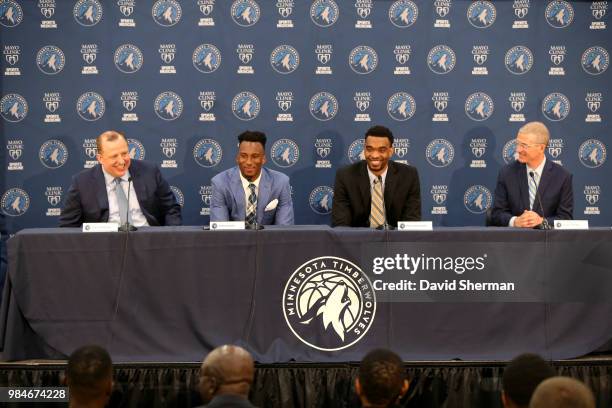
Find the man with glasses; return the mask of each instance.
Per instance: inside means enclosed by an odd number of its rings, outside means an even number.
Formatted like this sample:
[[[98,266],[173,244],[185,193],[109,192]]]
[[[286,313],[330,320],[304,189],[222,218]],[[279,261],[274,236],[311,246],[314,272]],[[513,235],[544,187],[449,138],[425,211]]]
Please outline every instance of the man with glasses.
[[[493,225],[523,228],[548,228],[552,223],[554,219],[573,219],[573,200],[572,175],[560,165],[546,159],[545,152],[550,136],[549,131],[542,122],[530,122],[519,129],[516,141],[516,150],[518,157],[516,161],[505,166],[500,170],[496,187],[494,204],[491,215],[491,221]]]

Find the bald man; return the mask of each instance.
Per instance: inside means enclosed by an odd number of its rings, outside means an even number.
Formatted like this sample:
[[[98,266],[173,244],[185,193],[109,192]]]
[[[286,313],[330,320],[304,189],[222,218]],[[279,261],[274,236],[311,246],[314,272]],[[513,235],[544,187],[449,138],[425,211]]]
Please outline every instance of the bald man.
[[[530,402],[529,408],[596,408],[595,399],[592,392],[586,385],[579,381],[572,378],[559,376],[550,378],[542,382],[536,389]]]
[[[248,408],[255,407],[248,400],[249,391],[254,378],[254,363],[250,354],[243,348],[231,345],[225,345],[217,348],[207,355],[201,366],[200,373],[199,391],[206,408],[223,408],[227,407]]]

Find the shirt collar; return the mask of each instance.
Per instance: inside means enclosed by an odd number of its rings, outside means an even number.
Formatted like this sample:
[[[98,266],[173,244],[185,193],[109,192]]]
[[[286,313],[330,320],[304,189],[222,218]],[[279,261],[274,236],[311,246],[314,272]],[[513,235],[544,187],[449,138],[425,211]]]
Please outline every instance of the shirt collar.
[[[245,178],[239,170],[239,175],[244,189],[248,191],[249,186],[251,183],[255,184],[256,188],[256,190],[258,190],[260,179],[261,181],[261,176],[263,172],[263,167],[259,175],[254,181],[250,181]]]
[[[101,166],[102,171],[104,176],[106,185],[111,185],[116,181],[113,181],[117,178],[111,175],[105,170],[103,166]],[[130,175],[129,170],[121,177],[122,181],[128,181],[130,177]]]
[[[538,167],[534,168],[530,168],[526,163],[527,172],[528,176],[530,171],[536,172],[535,173],[539,176],[541,176],[543,171],[543,169],[546,163],[546,157],[544,157],[544,158]]]
[[[370,185],[373,185],[374,181],[378,179],[378,176],[374,175],[371,171],[367,165],[366,166],[370,182]],[[384,186],[386,181],[386,177],[389,167],[388,163],[387,166],[384,171],[381,175],[382,181],[382,185]]]

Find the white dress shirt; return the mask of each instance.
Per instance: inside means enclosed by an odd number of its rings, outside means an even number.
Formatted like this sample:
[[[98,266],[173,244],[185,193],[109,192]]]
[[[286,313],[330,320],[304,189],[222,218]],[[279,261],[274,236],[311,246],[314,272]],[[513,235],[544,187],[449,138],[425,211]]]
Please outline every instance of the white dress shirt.
[[[257,178],[252,182],[248,180],[243,176],[241,172],[239,172],[242,184],[245,194],[245,220],[246,218],[246,212],[248,211],[249,203],[249,196],[251,195],[251,191],[249,187],[250,183],[255,184],[255,193],[257,197],[256,207],[259,200],[259,185],[261,178],[261,171]],[[256,211],[257,214],[257,208]]]
[[[141,210],[134,188],[134,184],[128,182],[130,176],[129,171],[121,178],[122,180],[121,185],[127,198],[128,196],[128,184],[130,185],[129,198],[129,210],[132,223],[135,227],[147,226],[149,225],[144,215]],[[114,222],[121,224],[117,197],[116,192],[117,184],[114,177],[110,175],[102,166],[102,170],[104,175],[108,200],[109,206],[109,217],[108,222]]]

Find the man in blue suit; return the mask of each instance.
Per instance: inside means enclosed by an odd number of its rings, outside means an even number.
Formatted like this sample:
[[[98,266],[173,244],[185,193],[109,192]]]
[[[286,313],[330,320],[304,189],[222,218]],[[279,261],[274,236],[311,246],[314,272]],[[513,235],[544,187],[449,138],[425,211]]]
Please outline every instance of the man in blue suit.
[[[526,228],[541,228],[547,224],[552,226],[553,219],[573,219],[573,199],[572,176],[569,172],[559,165],[546,159],[545,152],[550,137],[549,132],[545,125],[540,122],[529,122],[518,131],[516,150],[518,157],[516,161],[505,166],[500,170],[496,187],[494,204],[491,214],[492,225]]]
[[[87,222],[115,222],[124,224],[127,211],[127,197],[129,194],[129,214],[127,220],[135,226],[154,226],[181,225],[181,210],[167,182],[156,165],[143,161],[131,161],[126,137],[117,131],[105,131],[96,140],[98,152],[97,157],[99,165],[85,170],[74,176],[60,217],[60,227],[78,227]]]
[[[248,227],[259,225],[294,225],[294,213],[288,175],[262,167],[266,162],[265,149],[266,137],[264,133],[256,131],[246,131],[238,136],[239,146],[238,154],[236,158],[237,166],[224,171],[212,178],[212,192],[210,222],[223,221],[245,221]]]

